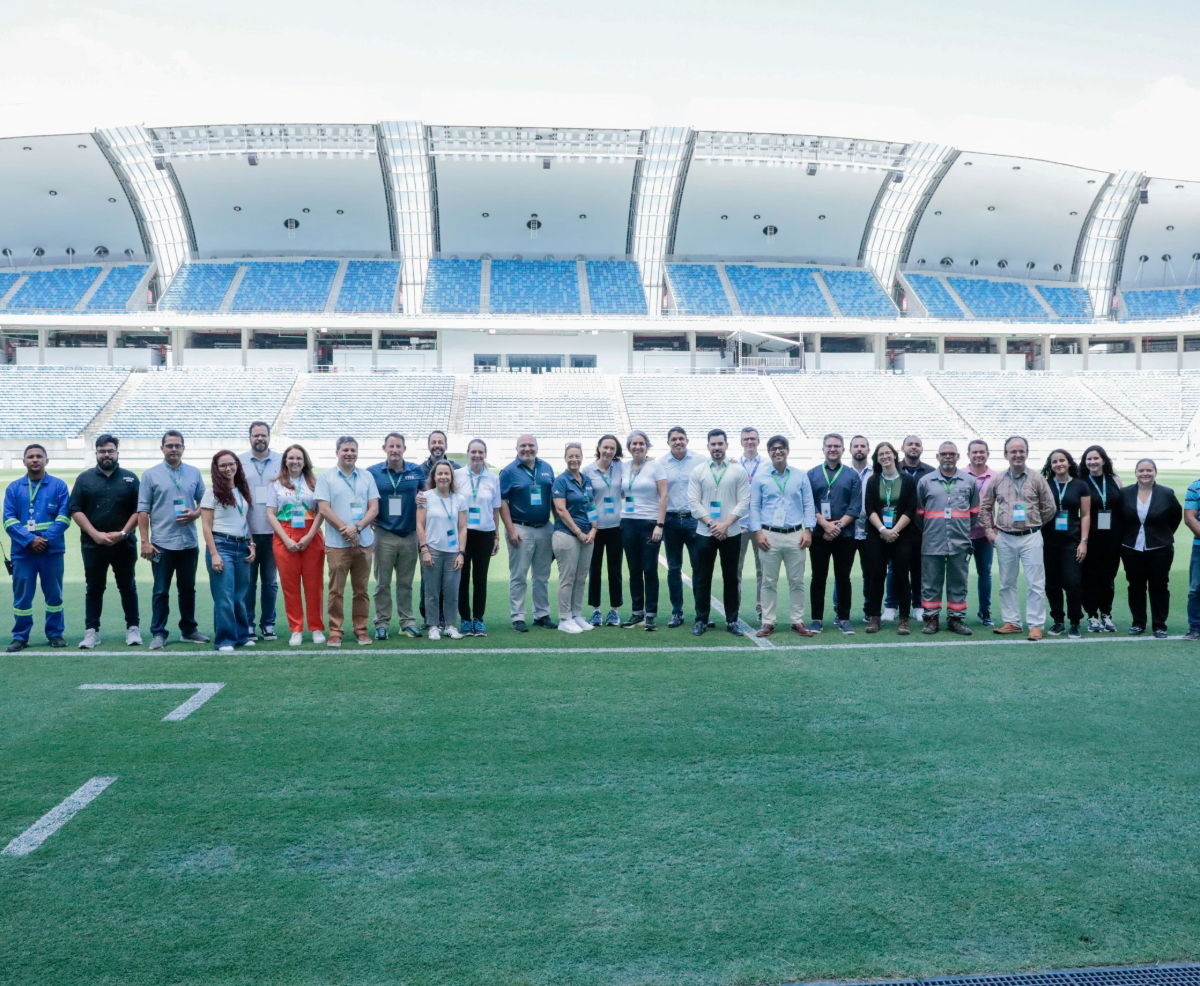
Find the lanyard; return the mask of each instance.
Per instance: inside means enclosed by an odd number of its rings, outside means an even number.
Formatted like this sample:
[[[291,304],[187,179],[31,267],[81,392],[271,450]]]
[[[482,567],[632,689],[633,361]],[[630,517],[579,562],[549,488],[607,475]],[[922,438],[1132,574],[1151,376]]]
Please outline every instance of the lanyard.
[[[886,484],[886,508],[890,509],[894,485],[899,478],[899,474],[889,479],[881,473],[880,482],[880,486]]]
[[[1017,494],[1022,500],[1024,499],[1023,492],[1023,487],[1028,475],[1027,471],[1022,473],[1021,482],[1018,484],[1016,479],[1010,468],[1008,471],[1008,475],[1013,484],[1016,488]]]
[[[239,491],[235,490],[234,492],[235,506],[239,512],[239,516],[244,516],[244,500]]]
[[[353,483],[339,468],[338,475],[351,491],[352,495],[357,495],[357,478],[358,480],[357,468],[353,471],[352,475],[354,479]]]
[[[827,484],[826,499],[830,497],[833,486],[839,477],[845,465],[840,465],[831,479],[829,476],[827,467],[823,462],[822,466],[823,474],[826,478]]]
[[[900,470],[911,478],[916,478],[921,468],[920,464],[916,467],[911,468],[902,465]]]
[[[178,470],[172,470],[168,465],[168,473],[175,488],[178,494],[183,492],[181,479],[180,478],[182,474],[182,464]]]
[[[519,469],[528,475],[534,485],[538,485],[537,477],[536,464],[535,467],[532,471],[523,465],[519,465]]]
[[[468,469],[468,478],[471,486],[472,494],[472,501],[477,500],[477,494],[482,482],[483,473],[481,472],[478,477]]]
[[[762,461],[762,457],[760,456],[753,459],[754,467],[751,471],[747,465],[747,461],[744,457],[742,461],[743,468],[747,469],[749,476],[749,478],[752,482]]]
[[[45,475],[43,479],[38,481],[37,485],[29,484],[30,489],[29,506],[29,516],[33,519],[34,513],[36,497],[45,480]]]
[[[635,479],[639,475],[645,464],[645,460],[643,460],[642,464],[638,466],[635,471],[632,461],[630,464],[630,476],[628,488],[628,492],[632,495],[633,486]]]
[[[1098,486],[1095,484],[1094,477],[1089,474],[1089,480],[1095,489],[1100,493],[1102,502],[1102,509],[1107,509],[1106,500],[1106,495],[1107,480],[1106,476],[1102,476],[1102,486]]]
[[[1062,509],[1062,497],[1068,484],[1060,484],[1056,477],[1054,481],[1057,505],[1060,510]]]
[[[259,460],[255,457],[251,456],[251,462],[255,469],[258,477],[262,481],[265,470],[271,465],[269,454],[267,459],[262,461],[261,468],[259,465]]]
[[[398,494],[399,484],[403,482],[406,474],[403,472],[400,474],[399,483],[394,476],[390,467],[385,467],[388,478],[391,484],[393,494]]]
[[[943,486],[948,498],[954,487],[957,476],[948,480],[944,479],[939,476],[939,483]]]
[[[611,486],[612,486],[610,477],[615,464],[615,462],[610,464],[606,471],[601,471],[598,467],[596,470],[597,475],[605,481],[606,488],[611,491]]]
[[[446,516],[448,521],[452,519],[452,507],[454,499],[454,495],[452,494],[448,497],[443,497],[439,490],[437,492],[438,499],[441,501],[446,513]]]
[[[711,474],[718,491],[721,482],[726,474],[728,469],[728,463],[725,463],[722,469],[720,476],[717,475],[712,462],[710,461],[708,465]]]
[[[581,473],[578,480],[568,471],[566,475],[568,482],[574,485],[580,494],[587,500],[592,500],[594,493],[589,491],[589,485],[586,477]]]
[[[790,467],[786,467],[781,483],[777,471],[772,469],[771,476],[775,483],[781,497],[786,497],[786,490],[790,475]]]

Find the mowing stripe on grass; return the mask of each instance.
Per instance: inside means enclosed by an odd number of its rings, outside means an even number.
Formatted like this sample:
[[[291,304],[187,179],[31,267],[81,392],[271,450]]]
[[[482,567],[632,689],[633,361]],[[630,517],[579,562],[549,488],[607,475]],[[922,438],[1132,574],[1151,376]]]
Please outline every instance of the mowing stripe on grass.
[[[31,853],[82,809],[97,797],[118,778],[115,777],[94,777],[44,815],[25,831],[15,838],[0,852],[0,856],[22,857]]]
[[[769,639],[756,637],[753,631],[745,621],[739,618],[738,624],[749,639],[761,648],[767,649],[776,647]],[[710,605],[722,616],[727,616],[722,602],[713,594]],[[689,587],[693,587],[693,582],[689,576],[681,572],[682,583]],[[660,555],[659,562],[665,568],[669,566],[664,556]]]
[[[79,690],[132,691],[181,690],[197,690],[195,695],[166,715],[162,721],[182,721],[199,708],[224,687],[224,681],[215,683],[164,683],[142,684],[84,684],[79,686]]]

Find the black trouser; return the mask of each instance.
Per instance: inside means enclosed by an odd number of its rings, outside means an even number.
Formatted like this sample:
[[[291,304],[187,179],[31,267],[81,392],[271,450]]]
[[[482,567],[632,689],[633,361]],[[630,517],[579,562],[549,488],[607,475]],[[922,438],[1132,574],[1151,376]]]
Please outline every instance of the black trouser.
[[[727,624],[738,621],[740,542],[744,535],[740,533],[720,540],[712,536],[697,535],[698,542],[693,571],[693,586],[696,621],[708,623],[710,614],[712,586],[716,561],[719,555],[723,582],[723,602]]]
[[[860,556],[866,587],[865,613],[869,617],[880,617],[889,563],[893,572],[893,590],[897,595],[897,606],[900,618],[909,618],[911,614],[909,572],[911,563],[912,541],[905,539],[890,543],[868,532],[866,540],[860,543],[862,547]]]
[[[909,596],[912,608],[917,608],[921,606],[922,567],[921,540],[919,532],[910,541],[910,557],[908,571]],[[889,574],[886,585],[885,606],[898,607],[894,585],[895,577],[895,570],[893,566]],[[814,538],[819,532],[814,531]]]
[[[464,562],[461,574],[458,598],[458,607],[461,620],[482,620],[486,609],[488,571],[497,532],[468,529],[464,549]]]
[[[667,513],[663,540],[665,548],[667,564],[667,582],[672,611],[672,615],[682,616],[684,609],[682,573],[683,552],[686,547],[690,564],[694,574],[696,565],[698,545],[697,520],[689,514]]]
[[[855,542],[852,536],[840,536],[832,541],[826,540],[818,526],[809,551],[811,568],[810,583],[811,619],[822,622],[830,559],[832,558],[837,599],[836,616],[838,620],[849,620],[853,591],[850,577],[855,553]]]
[[[1094,532],[1089,538],[1089,549],[1082,565],[1082,608],[1087,615],[1094,618],[1101,614],[1111,614],[1115,595],[1115,578],[1121,562],[1120,547],[1116,538],[1106,537],[1102,539]]]
[[[198,628],[195,618],[195,589],[199,552],[199,548],[177,549],[160,549],[156,551],[152,566],[153,574],[152,613],[151,636],[166,636],[170,605],[169,592],[172,580],[175,579],[180,615],[178,627],[183,637],[195,632]]]
[[[635,519],[621,519],[620,528],[629,575],[632,612],[637,615],[657,616],[659,593],[658,558],[661,541],[653,541],[651,536],[656,525],[655,520]]]
[[[1072,626],[1079,624],[1083,616],[1082,601],[1082,569],[1076,558],[1077,542],[1056,541],[1052,535],[1048,536],[1043,533],[1043,552],[1047,603],[1052,623],[1064,623],[1063,595],[1066,595],[1066,613]]]
[[[623,604],[623,590],[621,556],[623,543],[621,525],[611,528],[597,529],[589,570],[588,603],[592,609],[600,609],[602,594],[602,567],[607,565],[610,609],[619,609]]]
[[[1146,600],[1148,592],[1153,630],[1166,630],[1170,599],[1169,577],[1174,551],[1172,546],[1141,552],[1122,546],[1122,558],[1128,582],[1128,602],[1133,625],[1147,628],[1147,615]]]
[[[85,628],[99,630],[108,571],[111,566],[121,600],[126,626],[131,627],[140,625],[139,606],[136,583],[135,568],[138,555],[135,539],[127,539],[113,546],[89,545],[85,534],[81,549],[85,578]]]

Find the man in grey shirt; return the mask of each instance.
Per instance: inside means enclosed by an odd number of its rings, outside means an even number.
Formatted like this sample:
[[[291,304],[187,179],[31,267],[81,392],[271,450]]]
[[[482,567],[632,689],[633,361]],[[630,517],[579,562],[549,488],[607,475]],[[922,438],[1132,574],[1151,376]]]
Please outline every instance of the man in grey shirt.
[[[210,638],[198,631],[195,616],[195,583],[199,552],[195,524],[200,515],[200,503],[205,487],[200,470],[182,462],[185,440],[179,431],[167,430],[160,443],[165,461],[145,471],[141,478],[138,501],[138,522],[141,541],[141,556],[152,563],[153,577],[151,639],[149,650],[161,649],[166,645],[171,581],[175,579],[180,613],[179,626],[182,641],[208,643]]]
[[[250,564],[250,581],[246,591],[245,600],[248,621],[251,627],[255,625],[256,600],[261,582],[261,603],[259,626],[259,638],[266,640],[275,640],[276,605],[278,588],[277,570],[273,547],[273,531],[267,519],[267,508],[270,484],[278,478],[282,463],[280,454],[269,449],[270,425],[262,421],[255,421],[249,427],[251,450],[240,456],[244,472],[251,489],[252,503],[247,519],[250,532],[255,542],[255,558]]]

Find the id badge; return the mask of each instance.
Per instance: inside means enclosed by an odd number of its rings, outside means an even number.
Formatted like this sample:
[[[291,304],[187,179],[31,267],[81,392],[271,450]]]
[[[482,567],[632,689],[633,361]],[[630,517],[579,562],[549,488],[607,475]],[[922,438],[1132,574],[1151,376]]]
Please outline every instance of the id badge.
[[[36,531],[36,521],[32,517],[27,520],[26,525],[27,530],[31,532]]]
[[[387,504],[388,516],[391,518],[399,518],[402,516],[403,498],[398,496],[391,496],[387,498]]]
[[[176,497],[173,502],[174,512],[174,516],[179,517],[187,512],[187,507],[185,499],[181,497]]]
[[[786,505],[781,503],[775,509],[772,522],[772,526],[777,527],[784,527],[786,519]]]
[[[719,501],[710,501],[709,515],[712,520],[720,520],[722,515],[722,503]]]
[[[252,491],[253,506],[261,506],[269,503],[269,487],[265,486],[255,486]]]
[[[1068,514],[1066,510],[1061,510],[1056,513],[1055,520],[1055,531],[1068,531]]]
[[[590,523],[596,523],[598,519],[598,514],[594,505],[590,505],[587,510],[587,518]]]
[[[627,515],[633,515],[635,507],[633,496],[625,496],[623,503],[623,512]]]
[[[1026,520],[1026,508],[1025,504],[1019,503],[1013,505],[1013,516],[1012,518],[1014,523],[1024,523]]]
[[[1097,530],[1111,530],[1112,526],[1112,511],[1108,510],[1097,511]]]
[[[458,542],[456,529],[451,529],[447,530],[447,542],[449,547],[456,550]]]
[[[290,524],[293,529],[302,529],[306,526],[305,511],[302,505],[298,503],[293,506],[290,518]]]
[[[830,500],[823,500],[821,503],[821,513],[823,518],[827,520],[832,520],[831,505]]]
[[[894,508],[884,508],[881,515],[885,529],[892,529],[894,525],[895,513]]]
[[[614,498],[610,496],[603,497],[603,507],[605,515],[613,515],[615,512],[615,502]]]
[[[948,506],[944,510],[944,520],[948,521],[952,519],[952,508]]]
[[[365,515],[365,504],[361,501],[352,501],[351,506],[351,520],[356,522],[363,519]]]
[[[543,502],[542,493],[540,487],[535,486],[530,488],[530,504],[533,506],[541,506]]]
[[[477,526],[481,524],[481,508],[477,506],[472,506],[468,508],[468,519],[469,525],[475,525]]]

